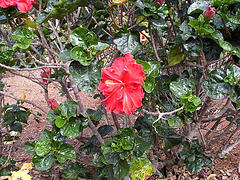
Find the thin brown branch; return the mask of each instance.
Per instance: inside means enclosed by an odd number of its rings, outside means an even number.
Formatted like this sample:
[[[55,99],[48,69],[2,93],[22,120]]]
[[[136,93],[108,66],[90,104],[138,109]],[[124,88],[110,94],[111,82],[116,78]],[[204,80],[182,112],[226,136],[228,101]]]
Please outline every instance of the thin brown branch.
[[[150,24],[149,25],[149,31],[151,39],[151,42],[153,47],[154,53],[156,57],[158,62],[161,62],[161,60],[158,54],[155,42],[152,31]]]
[[[46,114],[48,113],[44,110],[44,109],[33,102],[29,100],[18,98],[16,96],[6,93],[8,92],[0,91],[0,95],[1,94],[5,96],[9,97],[18,101],[26,102],[26,103],[30,104],[39,109]]]

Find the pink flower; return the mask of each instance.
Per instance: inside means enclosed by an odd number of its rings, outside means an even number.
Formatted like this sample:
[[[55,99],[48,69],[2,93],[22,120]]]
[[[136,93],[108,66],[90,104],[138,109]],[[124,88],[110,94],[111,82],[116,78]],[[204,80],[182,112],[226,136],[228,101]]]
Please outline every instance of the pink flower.
[[[162,5],[165,1],[166,0],[156,0],[156,3],[158,3]]]
[[[107,68],[103,68],[101,74],[101,81],[98,88],[106,98],[101,101],[106,105],[106,110],[118,113],[123,112],[129,114],[135,111],[138,107],[142,106],[142,100],[144,96],[144,93],[142,88],[142,84],[145,78],[145,75],[143,71],[143,65],[137,64],[133,57],[130,53],[126,53],[124,57],[120,57],[114,60],[112,66]]]
[[[57,109],[58,108],[58,104],[56,100],[54,99],[48,99],[49,107],[52,109]]]
[[[213,6],[212,8],[210,4],[208,7],[204,12],[204,14],[205,14],[207,19],[211,19],[215,14],[215,10],[216,10]]]
[[[44,68],[46,69],[42,70],[40,75],[44,83],[47,83],[49,81],[47,80],[50,74],[50,72],[48,68]]]
[[[0,0],[0,7],[6,8],[10,6],[16,6],[17,4],[17,7],[19,11],[19,12],[23,13],[27,13],[33,6],[32,3],[35,3],[35,0]]]

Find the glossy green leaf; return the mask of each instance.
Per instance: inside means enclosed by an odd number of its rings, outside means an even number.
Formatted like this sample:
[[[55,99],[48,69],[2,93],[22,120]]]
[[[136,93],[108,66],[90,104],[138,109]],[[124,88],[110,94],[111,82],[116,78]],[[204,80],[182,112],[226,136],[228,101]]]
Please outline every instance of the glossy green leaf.
[[[35,168],[41,171],[43,171],[47,170],[51,168],[53,163],[54,163],[56,159],[55,158],[53,155],[47,154],[49,155],[43,156],[45,157],[40,157],[36,155],[33,156],[32,161],[34,165]]]
[[[76,159],[76,153],[74,149],[71,145],[67,144],[63,144],[57,149],[57,153],[56,151],[55,155],[57,158],[57,159],[60,163],[64,163],[66,160],[71,159]]]
[[[77,116],[79,117],[72,117],[70,118],[68,123],[65,126],[60,129],[61,135],[66,136],[69,138],[76,138],[80,133],[83,129],[85,127],[88,125],[87,120],[87,119],[82,116]]]
[[[182,51],[180,46],[175,46],[177,47],[172,48],[169,53],[168,56],[168,62],[169,66],[172,66],[177,64],[184,60],[184,53]]]
[[[114,177],[120,179],[118,180],[123,180],[126,175],[128,174],[129,170],[129,165],[126,160],[121,160],[117,165],[113,167]]]
[[[55,120],[59,115],[54,112],[55,111],[51,109],[48,113],[48,115],[46,119],[48,122],[51,122]]]
[[[73,59],[79,61],[83,66],[87,66],[91,64],[91,62],[94,60],[91,56],[90,58],[90,53],[82,47],[81,46],[78,46],[74,47],[71,51],[71,55]]]
[[[126,54],[124,53],[129,53],[133,55],[139,50],[140,46],[139,40],[137,36],[133,34],[127,33],[123,33],[119,38],[115,38],[113,41],[115,45],[116,44],[118,50],[122,52],[120,53]]]
[[[76,46],[81,46],[86,49],[87,48],[92,45],[94,45],[98,44],[98,40],[96,34],[94,32],[87,30],[89,29],[79,27],[79,28],[74,29],[71,34],[70,36],[70,40],[73,45]]]
[[[49,153],[51,149],[51,140],[49,139],[45,139],[37,141],[34,149],[37,155],[42,157],[43,156]]]
[[[59,60],[62,61],[68,61],[72,60],[71,52],[68,50],[64,50],[60,52],[59,55]]]
[[[188,12],[186,12],[190,15],[197,13],[201,13],[206,10],[209,5],[209,2],[208,1],[200,0],[202,1],[197,1],[191,4],[189,8],[188,7]]]
[[[222,99],[226,93],[228,93],[230,89],[230,86],[226,83],[219,83],[213,82],[209,80],[210,81],[205,81],[202,83],[202,87],[206,92],[207,96],[212,98],[215,99]]]
[[[140,158],[135,158],[133,159],[131,164],[130,165],[130,171],[129,169],[131,179],[133,180],[137,180],[142,179],[140,180],[146,179],[147,176],[152,175],[153,171],[153,166],[149,159],[145,156],[144,156]]]
[[[64,180],[77,180],[80,176],[80,178],[89,179],[89,171],[80,164],[78,162],[72,163],[74,162],[69,162],[68,165],[63,168],[62,173],[61,175]]]
[[[15,123],[10,126],[10,131],[20,132],[21,134],[22,130],[22,124],[18,122]]]
[[[86,67],[81,65],[80,63],[75,61],[70,64],[70,66],[69,70],[73,78],[79,89],[85,92],[90,93],[97,89],[98,85],[100,81],[101,76],[101,69],[102,63],[98,61],[94,61],[91,65]]]
[[[146,78],[143,83],[142,85],[144,89],[147,93],[151,93],[154,89],[155,85],[155,78],[151,77],[153,76],[150,76],[146,77]]]
[[[237,67],[239,66],[233,64],[233,65],[230,66],[228,70],[227,68],[227,75],[224,79],[224,81],[228,83],[233,86],[233,85],[237,85],[240,86],[240,81],[239,83],[240,77],[240,67]]]
[[[137,59],[139,60],[136,60],[137,63],[142,65],[143,67],[143,72],[146,74],[144,75],[148,75],[151,69],[151,67],[149,63],[149,62],[141,60]]]
[[[239,25],[240,23],[240,16],[230,15],[226,15],[226,17],[231,23]]]
[[[69,117],[76,115],[77,111],[77,106],[78,106],[77,102],[73,101],[66,101],[60,104],[61,115],[67,118],[71,118]]]
[[[64,126],[66,124],[67,120],[65,117],[61,116],[57,116],[55,120],[55,123],[58,128],[60,128]]]
[[[107,135],[114,130],[112,126],[108,125],[104,125],[100,127],[99,126],[98,131],[102,137],[106,136]]]
[[[232,46],[229,42],[225,41],[221,41],[220,44],[221,47],[226,51],[231,51],[232,50]]]
[[[24,150],[28,153],[34,153],[34,150],[36,143],[35,141],[31,142],[25,142],[24,145]]]
[[[179,116],[173,115],[167,118],[169,119],[167,119],[169,126],[172,128],[178,128],[182,125],[182,121],[181,118],[177,117]]]
[[[189,91],[195,91],[195,87],[193,82],[191,80],[187,79],[181,79],[178,81],[174,81],[170,83],[170,89],[171,91],[176,97],[181,98],[183,94],[185,94]]]

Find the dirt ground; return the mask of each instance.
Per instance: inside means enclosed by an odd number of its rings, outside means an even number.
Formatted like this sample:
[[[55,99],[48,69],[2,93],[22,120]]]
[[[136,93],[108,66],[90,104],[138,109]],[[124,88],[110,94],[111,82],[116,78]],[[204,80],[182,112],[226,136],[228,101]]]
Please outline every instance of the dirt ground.
[[[4,147],[4,153],[11,156],[20,165],[25,162],[31,162],[32,156],[24,151],[24,142],[36,140],[40,137],[42,131],[46,128],[51,128],[48,122],[44,120],[38,121],[35,120],[33,115],[31,115],[28,121],[28,124],[24,126],[22,134],[20,135],[20,139],[14,143]],[[38,84],[34,83],[27,79],[23,77],[16,76],[11,74],[7,74],[3,79],[6,85],[4,90],[13,95],[20,98],[23,91],[26,95],[26,99],[30,100],[34,102],[38,105],[42,107],[47,112],[49,111],[49,107],[48,107],[44,97],[44,92],[42,88]],[[209,170],[209,174],[208,179],[240,179],[240,175],[238,173],[239,169],[240,155],[240,148],[239,146],[232,151],[223,159],[217,158],[213,160],[213,167]],[[96,109],[100,102],[98,99],[96,100],[93,99],[92,94],[81,93],[80,95],[84,105],[85,109],[89,108]],[[65,97],[61,97],[58,89],[57,84],[53,85],[52,82],[49,87],[49,98],[55,98],[59,103],[65,100]],[[16,100],[6,97],[4,100],[5,103],[16,103]],[[31,105],[24,103],[24,105],[34,111],[35,113],[40,111]],[[34,72],[35,75],[40,77],[39,72]],[[23,75],[28,75],[28,72],[24,72]],[[43,114],[43,118],[45,118],[47,114]],[[178,179],[173,176],[173,177],[169,179]]]

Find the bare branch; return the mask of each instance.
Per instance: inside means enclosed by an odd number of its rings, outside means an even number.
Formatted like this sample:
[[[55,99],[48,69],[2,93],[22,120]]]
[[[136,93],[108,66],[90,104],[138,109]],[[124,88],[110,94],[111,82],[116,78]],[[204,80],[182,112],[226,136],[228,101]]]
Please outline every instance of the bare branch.
[[[0,91],[0,95],[1,94],[5,96],[9,97],[18,101],[26,102],[26,103],[30,104],[39,109],[46,114],[48,113],[41,107],[37,105],[33,102],[29,100],[18,98],[15,96],[7,93],[3,91]]]

